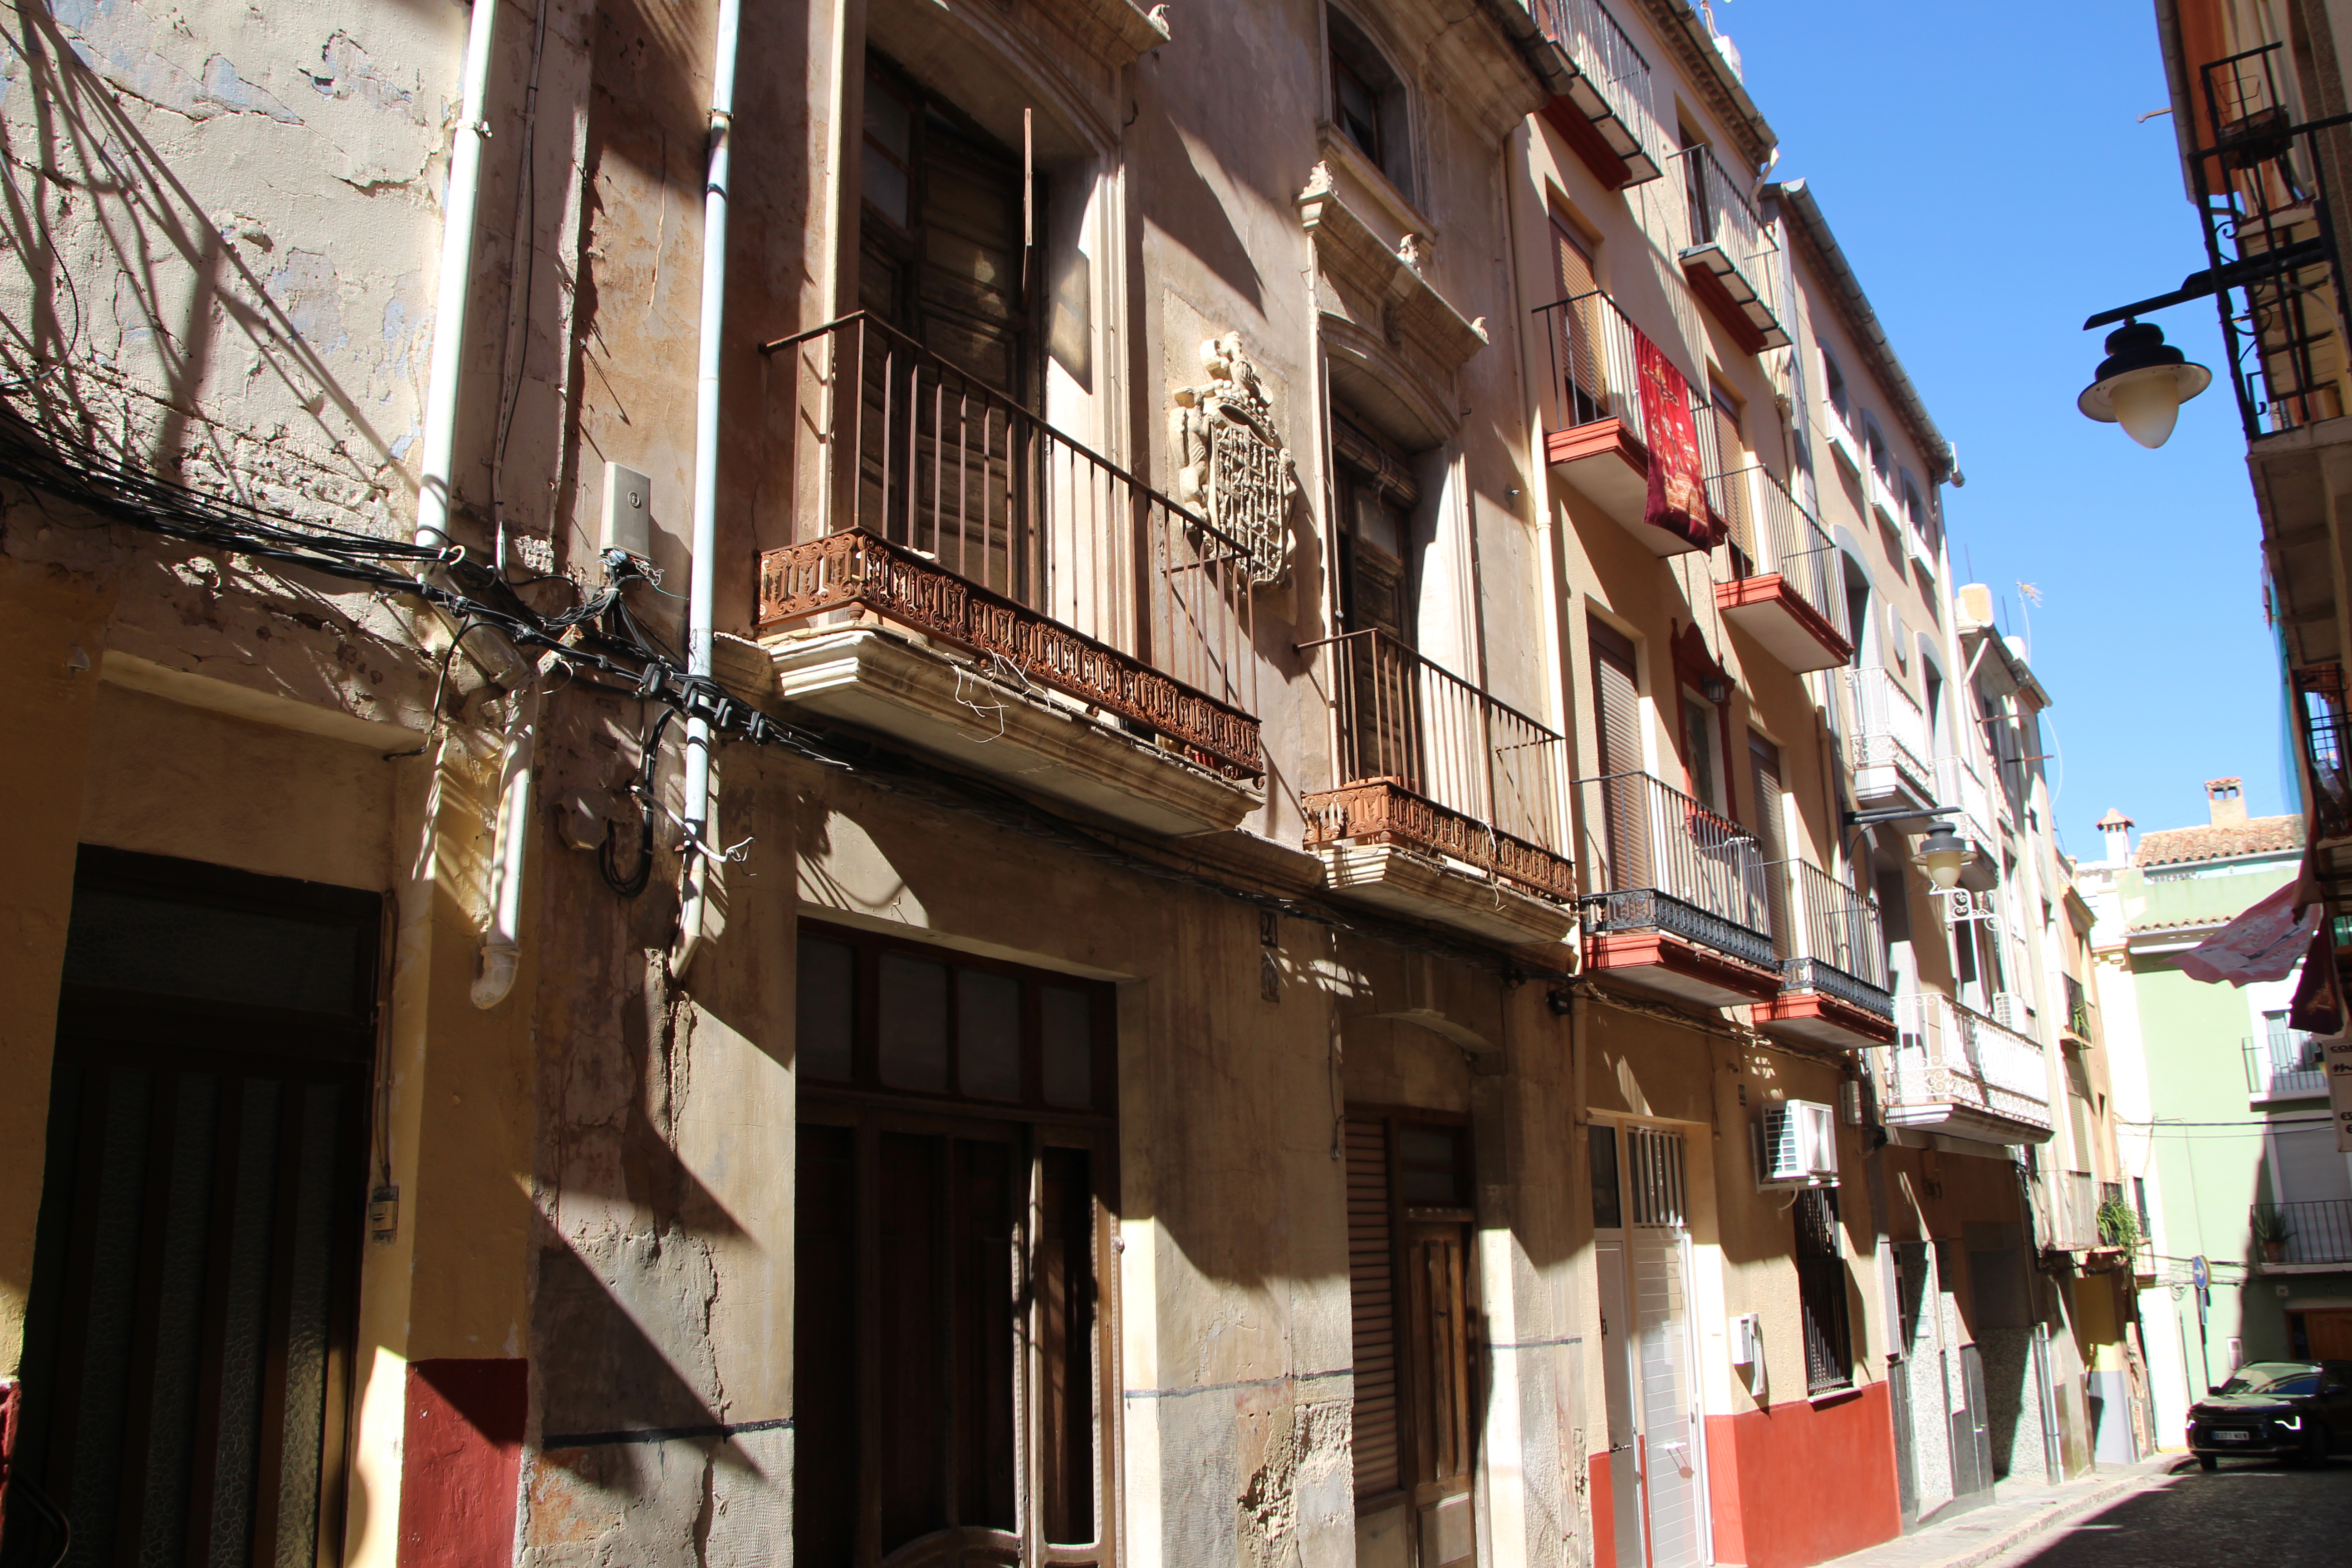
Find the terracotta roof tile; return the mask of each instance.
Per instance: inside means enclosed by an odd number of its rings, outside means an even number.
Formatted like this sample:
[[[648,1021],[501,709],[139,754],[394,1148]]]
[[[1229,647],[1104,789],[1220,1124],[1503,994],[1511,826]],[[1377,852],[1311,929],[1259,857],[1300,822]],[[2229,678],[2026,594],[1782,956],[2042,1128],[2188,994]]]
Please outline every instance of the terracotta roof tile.
[[[2208,826],[2150,831],[2143,834],[2134,855],[2134,865],[2143,868],[2200,862],[2297,848],[2304,843],[2304,821],[2296,815],[2253,818],[2243,824],[2222,826]]]

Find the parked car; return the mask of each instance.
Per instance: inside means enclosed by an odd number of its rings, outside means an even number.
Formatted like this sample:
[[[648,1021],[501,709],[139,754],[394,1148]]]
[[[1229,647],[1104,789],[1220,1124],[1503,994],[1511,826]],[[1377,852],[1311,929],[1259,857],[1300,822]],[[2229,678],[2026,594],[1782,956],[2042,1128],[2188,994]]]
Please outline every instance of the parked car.
[[[2239,1367],[2223,1385],[2192,1406],[2189,1415],[2188,1444],[2204,1470],[2213,1470],[2221,1456],[2283,1457],[2298,1463],[2323,1464],[2330,1452],[2352,1452],[2352,1362],[2256,1362]]]

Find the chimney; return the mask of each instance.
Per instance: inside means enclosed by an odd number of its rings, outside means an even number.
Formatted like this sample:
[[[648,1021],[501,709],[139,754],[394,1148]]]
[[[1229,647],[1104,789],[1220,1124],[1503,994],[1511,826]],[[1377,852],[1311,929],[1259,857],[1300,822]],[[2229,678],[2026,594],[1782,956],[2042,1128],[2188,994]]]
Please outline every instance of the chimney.
[[[2131,855],[2130,835],[2135,823],[2117,809],[2112,808],[2096,825],[2105,838],[2105,858],[2109,863],[2120,866],[2128,864]]]
[[[2217,827],[2241,826],[2249,820],[2242,795],[2242,778],[2226,777],[2206,781],[2205,787],[2208,798],[2210,825]]]
[[[1956,591],[1958,616],[1964,629],[1972,626],[1987,626],[1993,624],[1992,602],[1990,585],[1976,584],[1962,586]]]

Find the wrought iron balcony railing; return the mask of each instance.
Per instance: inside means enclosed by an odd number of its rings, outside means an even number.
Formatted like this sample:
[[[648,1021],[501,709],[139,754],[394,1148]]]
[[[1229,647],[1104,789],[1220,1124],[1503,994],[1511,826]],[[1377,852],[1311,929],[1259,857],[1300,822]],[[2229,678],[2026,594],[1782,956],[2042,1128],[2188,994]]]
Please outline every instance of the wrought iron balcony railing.
[[[1931,1122],[1948,1108],[1975,1111],[2047,1133],[2052,1126],[2045,1056],[2040,1044],[1936,993],[1898,995],[1895,1003],[1899,1043],[1882,1051],[1886,1071],[1884,1106],[1889,1121],[1895,1125]]]
[[[1783,960],[1789,988],[1816,990],[1885,1019],[1893,1017],[1894,1001],[1888,987],[1887,952],[1877,902],[1808,862],[1793,860],[1786,863],[1793,875],[1796,903],[1802,915],[1790,937],[1802,946]]]
[[[1920,705],[1883,666],[1851,669],[1847,676],[1853,708],[1851,765],[1857,769],[1893,767],[1923,795],[1932,795],[1935,782],[1928,758],[1931,754],[1927,718]]]
[[[1785,302],[1780,297],[1780,273],[1771,258],[1779,247],[1743,189],[1706,144],[1697,143],[1672,155],[1681,163],[1688,240],[1681,257],[1686,271],[1701,267],[1725,288],[1728,302],[1739,309],[1758,334],[1779,333],[1780,343],[1788,341],[1779,331],[1787,319]]]
[[[2326,1097],[2329,1092],[2325,1071],[2324,1054],[2317,1037],[2299,1030],[2284,1030],[2267,1036],[2244,1037],[2242,1046],[2250,1096],[2264,1098]]]
[[[2273,1260],[2292,1264],[2352,1263],[2352,1200],[2334,1199],[2257,1204],[2250,1211],[2251,1229],[2258,1244],[2269,1237],[2283,1243],[2283,1256]]]
[[[1753,834],[1647,773],[1629,773],[1577,781],[1585,875],[1584,921],[1587,933],[1658,929],[1766,969],[1781,967],[1773,939],[1769,875]]]
[[[1620,420],[1626,432],[1646,449],[1648,438],[1641,393],[1638,346],[1649,341],[1604,291],[1595,289],[1538,308],[1533,313],[1544,318],[1550,369],[1545,426],[1549,432],[1563,432],[1611,419]]]
[[[1843,561],[1829,535],[1783,483],[1759,462],[1708,479],[1709,500],[1727,524],[1730,542],[1736,547],[1726,566],[1735,580],[1774,574],[1827,626],[1843,639],[1847,630],[1847,605]]]
[[[2316,834],[2324,839],[2352,836],[2352,711],[2348,711],[2342,666],[2332,664],[2294,671],[2295,694],[2302,720],[2300,731],[2314,785],[2314,814]]]
[[[2249,440],[2344,414],[2342,383],[2347,372],[2345,344],[2336,328],[2325,165],[2291,129],[2293,108],[2285,89],[2284,45],[2273,43],[2202,64],[2199,84],[2214,145],[2187,162],[2206,230],[2209,257],[2232,273],[2236,285],[2221,294],[2221,325],[2243,427]]]
[[[1471,865],[1551,900],[1569,900],[1576,891],[1560,817],[1566,746],[1560,735],[1437,665],[1391,634],[1370,629],[1305,645],[1301,650],[1330,648],[1334,675],[1338,787],[1303,799],[1309,845],[1346,840],[1402,845]]]
[[[1654,161],[1664,144],[1655,116],[1651,65],[1598,0],[1529,0],[1529,9],[1543,33],[1564,49],[1593,96],[1590,102],[1579,96],[1579,107],[1614,156],[1628,165],[1628,184],[1656,177],[1659,171]]]
[[[1205,763],[1243,777],[1262,775],[1249,551],[1194,513],[1053,427],[1008,395],[985,384],[863,311],[765,347],[790,378],[790,507],[802,536],[760,559],[761,625],[787,626],[855,606],[966,647],[1153,733]]]

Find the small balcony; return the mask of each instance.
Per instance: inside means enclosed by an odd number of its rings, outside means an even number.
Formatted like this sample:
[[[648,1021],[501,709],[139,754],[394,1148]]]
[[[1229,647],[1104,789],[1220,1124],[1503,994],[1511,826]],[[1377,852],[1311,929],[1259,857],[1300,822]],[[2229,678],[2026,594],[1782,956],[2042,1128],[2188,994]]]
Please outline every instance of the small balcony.
[[[1790,344],[1783,325],[1785,304],[1780,298],[1775,244],[1744,192],[1703,142],[1672,155],[1682,163],[1689,241],[1679,256],[1686,280],[1739,348],[1750,354]]]
[[[1563,50],[1577,75],[1545,108],[1544,115],[1604,185],[1615,190],[1657,179],[1662,172],[1654,155],[1664,141],[1655,120],[1650,64],[1598,0],[1528,0],[1529,9],[1542,33]]]
[[[1303,795],[1307,846],[1324,860],[1330,889],[1360,901],[1508,943],[1559,942],[1571,931],[1576,884],[1560,818],[1566,748],[1560,735],[1440,667],[1389,633],[1367,629],[1304,646],[1300,652],[1328,648],[1333,677],[1337,788]]]
[[[1773,942],[1771,878],[1753,834],[1648,774],[1632,773],[1580,780],[1576,785],[1585,872],[1582,909],[1586,968],[1629,985],[1710,1007],[1773,1001],[1783,989],[1781,961]]]
[[[1830,538],[1777,477],[1759,463],[1707,480],[1711,508],[1726,520],[1732,549],[1723,558],[1728,577],[1715,584],[1716,605],[1726,619],[1756,640],[1786,668],[1801,673],[1834,668],[1849,663],[1853,650],[1844,632],[1847,612],[1843,560]]]
[[[2104,1245],[2097,1223],[2097,1184],[2094,1173],[2074,1171],[2052,1173],[2052,1185],[2055,1201],[2055,1213],[2048,1216],[2051,1227],[2043,1249],[2086,1253]]]
[[[2317,1037],[2297,1030],[2283,1030],[2264,1037],[2247,1037],[2242,1042],[2251,1106],[2284,1101],[2327,1099],[2329,1092],[2325,1068],[2324,1049]]]
[[[2250,1210],[2250,1228],[2263,1273],[2298,1268],[2322,1269],[2352,1267],[2352,1200],[2334,1199],[2257,1204]]]
[[[1698,552],[1702,546],[1671,531],[1645,521],[1650,447],[1641,390],[1641,350],[1651,342],[1603,291],[1594,290],[1539,308],[1550,370],[1546,442],[1547,465],[1615,520],[1643,547],[1662,556]],[[1703,408],[1693,407],[1704,472],[1721,466],[1708,460],[1715,427]]]
[[[1783,987],[1779,995],[1755,1007],[1753,1020],[1767,1031],[1839,1048],[1885,1046],[1895,1042],[1894,1001],[1887,985],[1886,946],[1876,902],[1807,862],[1792,860],[1782,863],[1789,875],[1790,918],[1782,942]]]
[[[2224,318],[2225,350],[2249,442],[2342,417],[2347,352],[2338,331],[2326,231],[2320,215],[2326,174],[2312,142],[2284,133],[2295,117],[2289,84],[2294,68],[2282,43],[2272,43],[2200,65],[2199,76],[2206,120],[2213,131],[2215,157],[2193,164],[2210,247],[2237,279]]]
[[[1849,728],[1850,764],[1857,809],[1864,810],[1914,809],[1922,816],[1933,816],[1937,803],[1926,716],[1919,704],[1885,668],[1872,667],[1849,670],[1847,685],[1852,711]]]
[[[1972,1139],[1994,1144],[2042,1143],[2052,1136],[2050,1093],[2044,1053],[2039,1043],[1938,994],[1914,994],[1895,997],[1896,1044],[1880,1050],[1881,1114],[1887,1126]]]
[[[2081,981],[2070,974],[2060,975],[2065,1012],[2061,1024],[2063,1034],[2080,1046],[2093,1046],[2091,1006],[2085,988]]]
[[[1993,831],[1994,816],[1990,789],[1973,766],[1956,756],[1939,756],[1934,762],[1938,817],[1951,823],[1957,835],[1975,852],[1975,858],[1962,867],[1959,884],[1976,892],[1989,892],[1997,885],[2000,862],[2000,843]]]
[[[2312,817],[2315,835],[2323,843],[2352,837],[2352,708],[2347,705],[2342,665],[2331,663],[2294,672],[2295,700],[2301,721],[2299,731],[2314,788]]]
[[[862,313],[765,346],[771,377],[789,388],[790,501],[796,541],[759,557],[758,625],[785,699],[800,708],[941,756],[972,772],[1149,832],[1182,835],[1232,828],[1262,801],[1250,550],[1023,407],[869,315]]]

